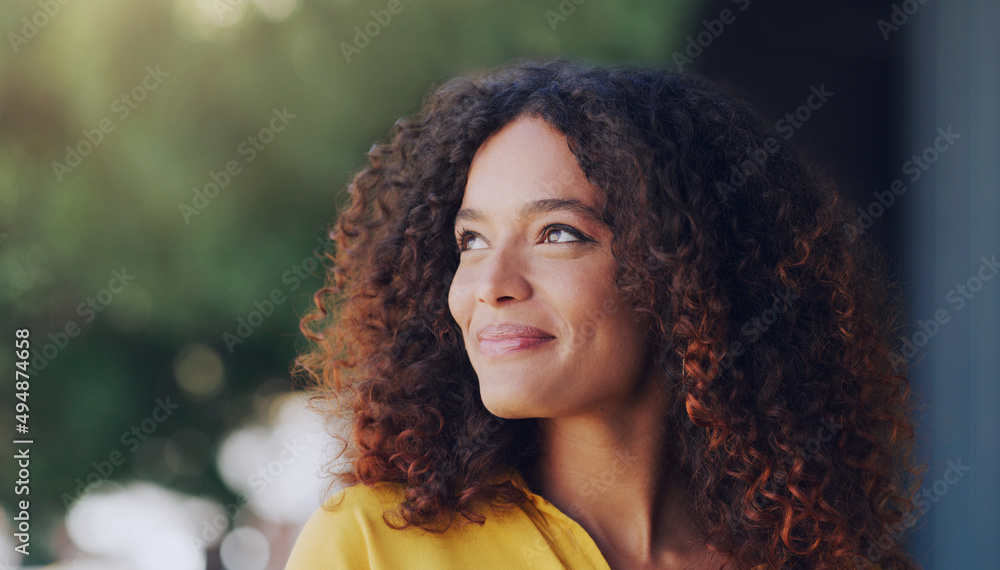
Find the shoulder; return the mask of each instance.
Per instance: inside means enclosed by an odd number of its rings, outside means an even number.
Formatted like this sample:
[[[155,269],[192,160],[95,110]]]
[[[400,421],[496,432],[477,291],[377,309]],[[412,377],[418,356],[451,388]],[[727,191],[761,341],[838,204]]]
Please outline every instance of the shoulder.
[[[367,569],[371,567],[371,547],[384,532],[383,513],[396,507],[403,498],[403,490],[398,484],[380,483],[373,486],[357,484],[341,489],[324,502],[310,517],[300,532],[284,570],[305,570],[335,568],[348,570],[357,569]]]
[[[338,491],[316,510],[300,532],[284,570],[355,570],[413,568],[474,568],[486,570],[529,567],[535,570],[551,570],[569,567],[592,570],[610,570],[596,546],[581,527],[539,497],[529,494],[529,502],[495,509],[483,504],[484,524],[461,524],[457,517],[445,532],[428,532],[420,528],[394,529],[385,522],[401,527],[402,519],[393,514],[405,498],[405,485],[381,482],[371,486],[357,484]]]

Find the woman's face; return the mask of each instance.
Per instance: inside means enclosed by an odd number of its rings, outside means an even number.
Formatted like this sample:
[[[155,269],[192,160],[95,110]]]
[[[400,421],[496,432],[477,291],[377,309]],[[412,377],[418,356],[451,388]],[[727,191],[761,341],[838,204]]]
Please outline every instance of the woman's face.
[[[461,250],[460,262],[449,293],[449,309],[461,328],[468,354],[479,380],[484,406],[497,417],[512,418],[568,416],[622,405],[635,396],[644,375],[649,346],[646,333],[636,313],[625,305],[613,279],[617,264],[610,251],[611,229],[599,220],[603,197],[587,180],[562,134],[542,119],[533,117],[513,121],[485,141],[472,161],[461,207],[456,217],[455,236]]]

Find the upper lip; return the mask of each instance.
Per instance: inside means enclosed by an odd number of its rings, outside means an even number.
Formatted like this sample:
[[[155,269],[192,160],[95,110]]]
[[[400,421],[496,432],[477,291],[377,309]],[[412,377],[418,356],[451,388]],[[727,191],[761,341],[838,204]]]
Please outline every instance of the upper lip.
[[[554,336],[546,331],[526,324],[506,322],[492,324],[482,327],[477,331],[476,336],[478,340],[496,340],[514,338],[554,338]]]

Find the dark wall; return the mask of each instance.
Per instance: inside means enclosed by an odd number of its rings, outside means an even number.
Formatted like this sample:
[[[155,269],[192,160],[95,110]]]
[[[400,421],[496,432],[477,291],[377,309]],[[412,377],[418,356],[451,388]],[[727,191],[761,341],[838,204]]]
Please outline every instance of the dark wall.
[[[902,141],[903,109],[901,102],[903,52],[902,31],[880,30],[878,20],[887,20],[893,11],[889,1],[804,2],[788,0],[713,0],[706,3],[698,28],[690,34],[698,45],[697,34],[707,30],[713,39],[698,57],[692,58],[690,69],[736,90],[756,105],[774,123],[806,103],[814,86],[833,93],[821,107],[801,115],[809,117],[789,140],[822,165],[841,185],[843,193],[862,207],[872,202],[873,192],[887,190],[892,180],[899,177],[903,160],[896,151]],[[898,212],[891,209],[868,230],[882,242],[898,242]],[[721,22],[723,31],[716,36],[710,28],[717,30]],[[889,247],[894,259],[899,255]]]

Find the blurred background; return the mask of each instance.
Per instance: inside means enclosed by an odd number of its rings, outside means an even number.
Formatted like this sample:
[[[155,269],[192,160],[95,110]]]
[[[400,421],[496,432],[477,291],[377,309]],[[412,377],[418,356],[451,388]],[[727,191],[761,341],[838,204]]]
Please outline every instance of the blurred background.
[[[328,245],[319,229],[335,215],[352,173],[365,165],[365,151],[385,137],[398,117],[414,113],[430,88],[451,77],[526,56],[565,56],[605,64],[632,63],[698,72],[746,96],[812,159],[832,173],[858,208],[858,230],[884,243],[908,297],[911,333],[899,343],[920,402],[920,456],[928,467],[923,491],[931,506],[906,544],[926,568],[989,568],[1000,558],[1000,418],[1000,279],[994,279],[1000,247],[1000,5],[986,0],[805,2],[748,0],[542,0],[412,2],[407,0],[11,0],[0,5],[0,365],[0,569],[23,567],[126,569],[280,569],[300,527],[321,500],[323,459],[335,451],[287,373],[297,350],[305,345],[296,325],[321,283],[318,261]],[[30,329],[30,394],[18,398],[14,349],[17,329]],[[30,525],[29,558],[15,552],[20,524]],[[18,453],[29,449],[30,481],[20,483]],[[27,522],[18,504],[30,498]]]

